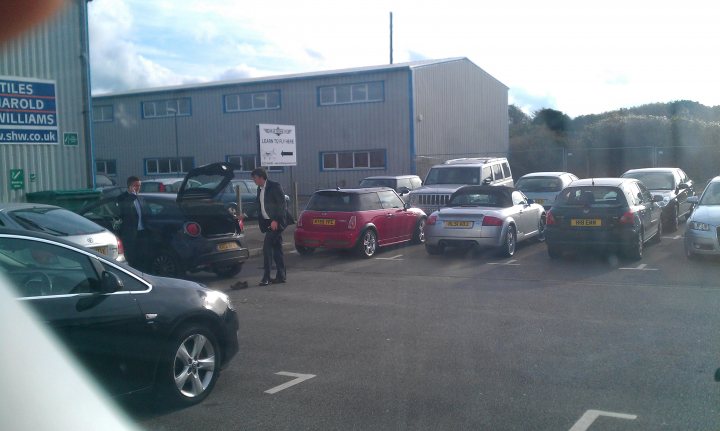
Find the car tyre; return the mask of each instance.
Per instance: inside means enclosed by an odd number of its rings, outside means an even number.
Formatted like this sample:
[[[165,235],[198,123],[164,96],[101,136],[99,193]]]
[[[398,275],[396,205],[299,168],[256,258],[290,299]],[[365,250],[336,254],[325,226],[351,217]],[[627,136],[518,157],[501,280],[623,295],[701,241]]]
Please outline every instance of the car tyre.
[[[372,229],[366,229],[362,234],[359,239],[356,247],[357,253],[361,256],[365,258],[371,258],[376,253],[378,245],[377,236],[376,232]]]
[[[295,247],[297,251],[300,255],[308,255],[312,254],[315,250],[315,248],[298,245],[296,243]]]
[[[431,245],[426,243],[425,246],[426,252],[430,255],[439,255],[444,253],[444,251],[445,247],[441,245]]]
[[[537,242],[541,243],[545,241],[546,237],[545,232],[546,234],[546,215],[542,214],[538,222],[538,233],[536,237]]]
[[[633,242],[633,243],[629,245],[626,251],[626,257],[632,260],[638,260],[642,259],[644,246],[644,239],[641,231],[636,237]]]
[[[667,229],[668,232],[673,232],[677,231],[680,222],[679,209],[677,205],[673,205],[673,210],[672,208],[671,216],[669,219],[670,223],[668,224]]]
[[[175,333],[167,351],[162,360],[158,383],[161,385],[162,400],[169,400],[171,404],[184,407],[199,403],[211,392],[219,376],[221,359],[219,345],[211,331],[201,324],[194,324],[182,328]]]
[[[512,257],[515,253],[517,242],[517,236],[514,225],[509,225],[506,232],[502,247],[501,246],[500,254],[505,257]]]
[[[150,272],[153,274],[166,277],[180,277],[184,272],[181,266],[180,259],[172,252],[167,250],[163,250],[153,256],[150,263]]]
[[[217,265],[213,267],[213,271],[218,276],[222,278],[228,278],[232,277],[236,275],[241,271],[243,264],[241,263],[231,263],[233,264]]]
[[[412,242],[416,244],[421,244],[425,243],[425,236],[424,229],[426,221],[426,217],[421,217],[416,224],[413,236]]]

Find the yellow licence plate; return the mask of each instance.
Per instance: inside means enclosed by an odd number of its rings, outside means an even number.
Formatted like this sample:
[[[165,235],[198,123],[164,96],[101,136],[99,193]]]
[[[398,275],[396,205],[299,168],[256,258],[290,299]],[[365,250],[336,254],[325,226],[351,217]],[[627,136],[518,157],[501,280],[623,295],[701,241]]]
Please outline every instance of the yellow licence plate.
[[[103,246],[99,247],[93,247],[92,249],[97,252],[104,255],[108,255],[108,247],[106,246]]]
[[[220,243],[217,247],[219,251],[223,251],[236,249],[239,248],[238,244],[234,242],[225,242],[224,243]]]
[[[336,219],[313,219],[313,225],[332,226],[334,226],[336,221],[334,220]]]
[[[534,199],[534,202],[538,204],[542,204],[541,205],[545,203],[546,201],[546,199]]]
[[[447,228],[470,228],[473,226],[473,222],[469,221],[445,221],[443,225]]]
[[[571,219],[571,221],[570,225],[572,226],[593,227],[601,226],[602,224],[601,219]]]

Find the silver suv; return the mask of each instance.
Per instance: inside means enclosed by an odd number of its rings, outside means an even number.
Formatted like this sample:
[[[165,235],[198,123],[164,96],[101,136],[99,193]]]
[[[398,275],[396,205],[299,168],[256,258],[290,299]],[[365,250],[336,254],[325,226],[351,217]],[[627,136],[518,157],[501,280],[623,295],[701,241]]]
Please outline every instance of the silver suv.
[[[448,160],[442,164],[433,166],[428,173],[421,187],[410,192],[409,201],[412,206],[420,208],[428,215],[445,205],[452,193],[464,185],[488,185],[513,187],[514,184],[509,164],[506,158],[461,158]]]

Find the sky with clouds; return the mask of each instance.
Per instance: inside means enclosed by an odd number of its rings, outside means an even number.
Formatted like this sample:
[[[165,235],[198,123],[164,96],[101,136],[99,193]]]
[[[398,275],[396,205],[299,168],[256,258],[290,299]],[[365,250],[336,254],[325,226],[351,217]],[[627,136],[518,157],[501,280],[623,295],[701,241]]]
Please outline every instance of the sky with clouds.
[[[542,108],[558,109],[573,117],[651,103],[687,99],[711,106],[720,105],[720,61],[718,55],[720,44],[720,5],[705,1],[587,0],[560,0],[545,2],[522,0],[504,2],[373,0],[358,1],[318,0],[303,2],[284,0],[94,0],[88,4],[91,45],[91,70],[94,94],[186,84],[389,64],[389,13],[393,11],[395,63],[427,59],[466,57],[509,87],[509,101],[529,113]]]

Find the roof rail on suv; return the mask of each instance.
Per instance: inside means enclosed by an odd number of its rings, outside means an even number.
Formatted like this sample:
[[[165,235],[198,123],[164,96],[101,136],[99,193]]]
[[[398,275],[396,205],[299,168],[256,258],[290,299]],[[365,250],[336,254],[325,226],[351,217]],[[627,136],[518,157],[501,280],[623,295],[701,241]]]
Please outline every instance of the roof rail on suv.
[[[492,157],[477,157],[475,158],[461,158],[451,159],[444,162],[444,164],[472,164],[479,163],[483,164],[487,162],[498,158]]]

